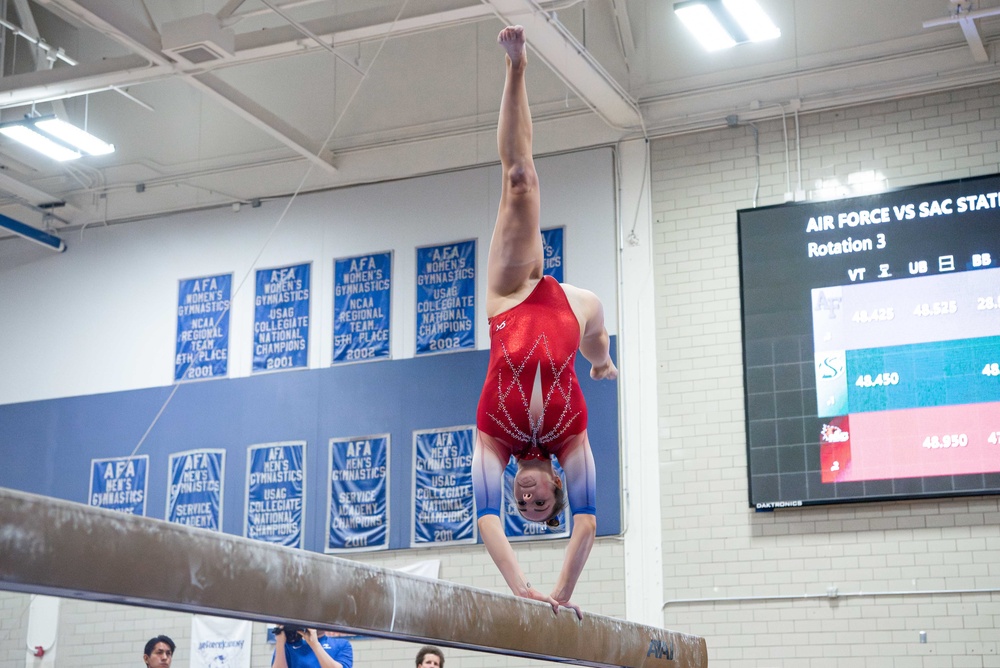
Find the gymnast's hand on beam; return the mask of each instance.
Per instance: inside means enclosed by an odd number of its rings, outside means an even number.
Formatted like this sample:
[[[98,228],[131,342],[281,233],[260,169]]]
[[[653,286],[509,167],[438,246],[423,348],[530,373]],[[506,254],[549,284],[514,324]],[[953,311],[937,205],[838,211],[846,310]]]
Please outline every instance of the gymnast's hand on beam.
[[[583,619],[583,615],[580,607],[569,600],[559,600],[557,597],[556,592],[554,592],[550,598],[557,601],[558,605],[574,611],[578,619],[581,620]]]
[[[552,607],[554,614],[558,614],[559,604],[555,599],[550,596],[548,596],[533,588],[529,582],[525,591],[521,596],[528,599],[537,600],[548,604]]]

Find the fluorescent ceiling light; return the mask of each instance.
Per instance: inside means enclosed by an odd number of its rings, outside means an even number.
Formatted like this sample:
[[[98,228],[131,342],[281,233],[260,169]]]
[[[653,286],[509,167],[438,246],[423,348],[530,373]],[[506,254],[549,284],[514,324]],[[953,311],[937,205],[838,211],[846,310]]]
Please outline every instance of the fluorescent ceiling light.
[[[685,26],[698,40],[707,51],[714,51],[751,41],[762,41],[779,37],[780,31],[755,0],[682,0],[674,4],[675,13]]]
[[[13,139],[57,161],[65,161],[80,158],[83,154],[102,155],[114,152],[115,147],[80,129],[53,116],[27,117],[20,121],[0,125],[0,133]]]

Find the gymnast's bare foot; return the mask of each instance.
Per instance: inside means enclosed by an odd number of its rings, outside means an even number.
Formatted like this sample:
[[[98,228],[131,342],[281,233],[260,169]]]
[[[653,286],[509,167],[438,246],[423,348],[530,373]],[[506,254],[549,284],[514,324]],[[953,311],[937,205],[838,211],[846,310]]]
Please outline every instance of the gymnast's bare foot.
[[[517,25],[504,28],[499,34],[497,40],[499,44],[503,47],[511,61],[512,66],[517,67],[522,66],[526,61],[526,53],[524,31],[523,26]]]

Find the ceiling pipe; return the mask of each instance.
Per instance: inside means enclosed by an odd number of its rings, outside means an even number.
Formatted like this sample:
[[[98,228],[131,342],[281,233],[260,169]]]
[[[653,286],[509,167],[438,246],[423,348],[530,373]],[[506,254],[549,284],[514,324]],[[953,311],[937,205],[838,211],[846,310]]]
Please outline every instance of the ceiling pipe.
[[[28,240],[36,243],[56,252],[65,252],[67,247],[62,239],[2,214],[0,214],[0,227],[4,228]]]

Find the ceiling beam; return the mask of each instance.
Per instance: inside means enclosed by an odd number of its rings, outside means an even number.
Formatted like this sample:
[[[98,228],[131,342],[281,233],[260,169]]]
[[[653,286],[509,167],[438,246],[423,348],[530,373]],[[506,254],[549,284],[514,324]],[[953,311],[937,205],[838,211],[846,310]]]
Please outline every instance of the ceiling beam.
[[[622,130],[640,130],[644,123],[637,103],[589,53],[554,17],[544,10],[533,0],[482,0],[492,7],[497,16],[509,25],[524,25],[527,42],[537,56],[581,99],[611,127]]]

